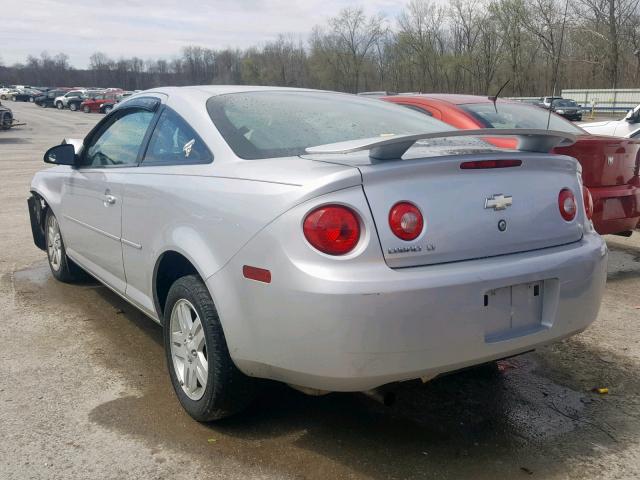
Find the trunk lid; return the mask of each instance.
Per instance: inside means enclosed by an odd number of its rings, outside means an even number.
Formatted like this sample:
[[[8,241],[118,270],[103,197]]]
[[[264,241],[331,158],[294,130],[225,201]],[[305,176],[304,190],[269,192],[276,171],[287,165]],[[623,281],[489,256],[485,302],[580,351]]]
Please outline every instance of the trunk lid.
[[[583,168],[582,176],[585,186],[594,187],[624,185],[630,182],[633,177],[637,175],[637,159],[640,148],[640,143],[635,140],[601,135],[582,135],[577,138],[576,144],[566,147],[556,147],[553,152],[568,155],[577,158]]]
[[[550,247],[578,241],[583,233],[584,210],[576,160],[570,157],[548,154],[496,151],[466,155],[457,150],[454,154],[426,158],[415,148],[409,151],[403,160],[380,162],[355,162],[362,174],[364,190],[371,209],[386,262],[392,268],[417,266],[474,259]],[[415,241],[404,241],[395,236],[389,225],[388,217],[391,207],[399,201],[408,201],[419,207],[424,217],[423,233]],[[569,188],[574,192],[578,206],[576,218],[570,222],[565,221],[559,213],[558,196],[562,188]],[[500,159],[521,160],[522,164],[516,167],[480,169],[461,169],[462,162]],[[512,204],[504,209],[494,209],[484,203],[512,196]],[[507,224],[503,232],[498,226],[502,219]]]

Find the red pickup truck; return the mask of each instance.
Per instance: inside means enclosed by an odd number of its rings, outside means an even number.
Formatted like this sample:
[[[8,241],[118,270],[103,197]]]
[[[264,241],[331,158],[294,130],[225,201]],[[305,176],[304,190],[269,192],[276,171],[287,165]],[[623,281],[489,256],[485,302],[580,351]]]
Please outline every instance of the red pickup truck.
[[[594,205],[593,220],[595,228],[600,234],[613,234],[630,235],[640,221],[640,189],[639,164],[640,140],[590,134],[576,125],[555,114],[541,108],[515,101],[499,100],[494,104],[490,98],[480,96],[445,94],[424,94],[420,95],[400,95],[383,97],[383,100],[399,104],[441,120],[459,129],[498,128],[521,128],[548,129],[557,130],[571,133],[577,136],[576,143],[568,147],[557,147],[552,152],[575,157],[583,167],[583,182],[591,193]],[[490,143],[503,148],[514,148],[516,140],[504,138],[487,138]]]

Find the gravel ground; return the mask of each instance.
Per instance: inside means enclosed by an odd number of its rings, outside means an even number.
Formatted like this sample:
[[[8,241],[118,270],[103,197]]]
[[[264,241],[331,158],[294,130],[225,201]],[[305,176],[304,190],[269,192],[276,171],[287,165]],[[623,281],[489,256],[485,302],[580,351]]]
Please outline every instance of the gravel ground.
[[[32,244],[26,203],[31,175],[42,167],[42,153],[65,137],[82,137],[101,116],[39,108],[31,104],[6,102],[27,125],[0,133],[0,346],[0,479],[171,478],[326,479],[495,478],[628,479],[640,478],[640,329],[640,235],[606,238],[611,251],[607,291],[598,321],[588,331],[560,344],[499,363],[499,368],[449,375],[426,384],[408,383],[397,387],[398,403],[386,408],[359,394],[335,394],[317,398],[307,397],[275,384],[268,387],[255,406],[242,416],[209,426],[193,422],[181,409],[171,389],[163,357],[160,327],[98,284],[68,286],[52,280],[44,254]],[[593,394],[592,387],[609,387],[609,395]]]

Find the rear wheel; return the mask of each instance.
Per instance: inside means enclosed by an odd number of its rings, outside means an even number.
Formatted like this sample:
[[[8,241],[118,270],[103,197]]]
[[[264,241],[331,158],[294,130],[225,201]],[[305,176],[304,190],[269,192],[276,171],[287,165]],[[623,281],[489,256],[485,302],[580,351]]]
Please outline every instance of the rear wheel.
[[[67,257],[66,251],[57,219],[50,209],[48,209],[45,221],[45,229],[47,253],[50,268],[53,275],[57,280],[67,283],[74,282],[82,279],[85,274],[75,263]]]
[[[72,103],[69,104],[69,109],[72,111],[76,111],[78,108],[77,104],[72,102]]]
[[[64,109],[64,107],[63,103],[59,101],[59,102],[56,103],[56,107],[60,110]]]
[[[85,105],[83,108],[84,113],[90,113],[90,109],[89,107]]]
[[[230,357],[221,324],[214,304],[205,285],[197,275],[189,275],[180,278],[171,286],[167,298],[164,314],[164,340],[166,357],[172,384],[181,404],[190,416],[201,422],[216,420],[229,416],[242,410],[252,401],[255,390],[255,382],[238,370]]]

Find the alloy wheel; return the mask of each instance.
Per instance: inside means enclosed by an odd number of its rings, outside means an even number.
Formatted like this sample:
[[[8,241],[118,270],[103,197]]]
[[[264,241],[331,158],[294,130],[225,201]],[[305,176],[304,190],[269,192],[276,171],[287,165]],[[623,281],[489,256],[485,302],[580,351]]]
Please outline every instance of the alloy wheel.
[[[170,322],[171,356],[176,377],[184,392],[191,399],[196,401],[203,397],[207,385],[208,373],[208,358],[204,330],[200,318],[193,305],[187,300],[183,298],[175,303],[171,313]]]
[[[62,261],[62,241],[58,223],[55,217],[51,215],[48,222],[47,245],[47,250],[49,259],[51,266],[56,272],[60,270]]]

